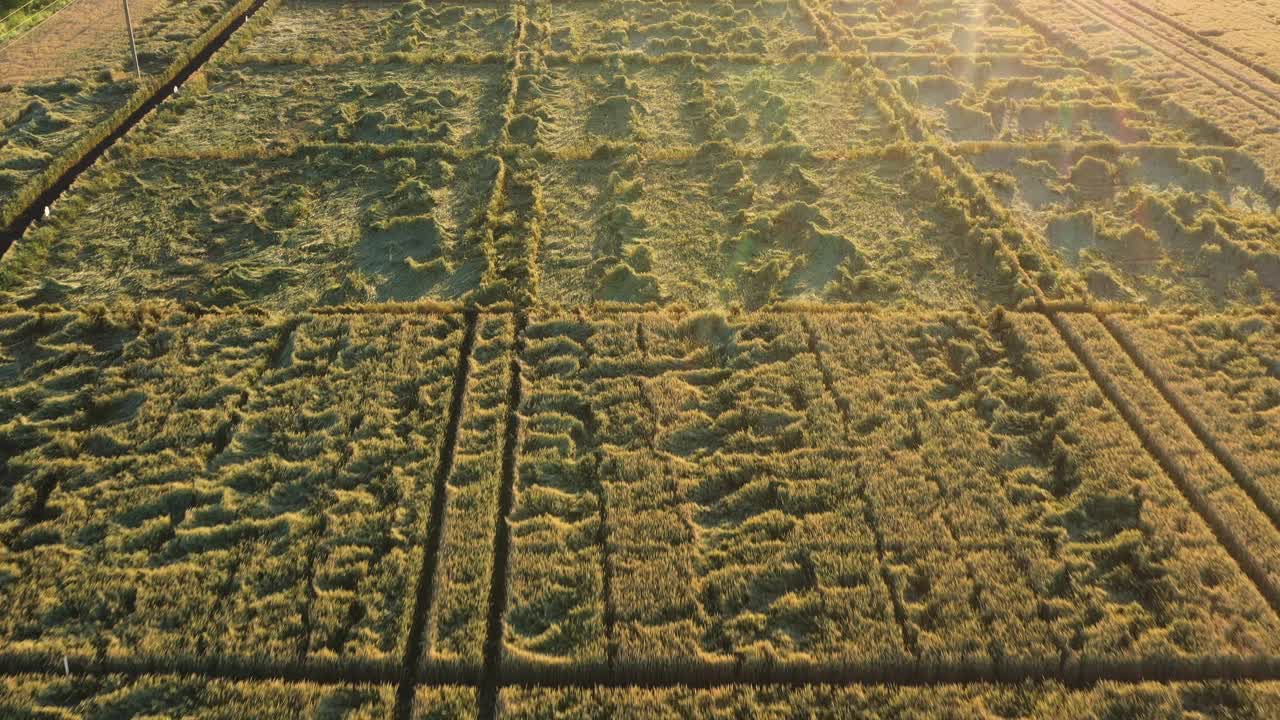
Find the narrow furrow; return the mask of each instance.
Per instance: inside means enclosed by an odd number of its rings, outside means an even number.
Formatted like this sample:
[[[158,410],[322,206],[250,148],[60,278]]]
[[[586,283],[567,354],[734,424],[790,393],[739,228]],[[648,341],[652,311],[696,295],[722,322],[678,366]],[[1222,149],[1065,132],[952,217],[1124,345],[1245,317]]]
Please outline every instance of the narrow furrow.
[[[301,318],[296,318],[286,324],[267,364],[241,393],[232,409],[228,422],[217,431],[213,440],[213,447],[206,461],[206,470],[211,471],[219,458],[229,446],[243,420],[243,413],[253,393],[257,391],[259,384],[266,375],[281,368],[292,353],[293,341],[297,329],[303,322]]]
[[[303,607],[301,611],[301,630],[297,655],[299,661],[305,661],[311,654],[312,614],[317,594],[315,584],[316,570],[320,549],[321,540],[327,531],[327,517],[322,511],[311,532],[316,536],[311,548],[307,556],[307,562],[303,574],[305,579],[304,598]]]
[[[610,675],[614,674],[618,651],[618,644],[616,636],[616,608],[613,595],[614,575],[614,566],[610,549],[610,528],[608,491],[601,471],[604,461],[604,451],[599,448],[597,436],[598,424],[598,414],[589,399],[586,405],[586,416],[583,420],[586,446],[592,449],[590,469],[591,483],[599,499],[599,517],[595,541],[601,550],[602,601],[607,665]],[[595,351],[589,338],[584,343],[586,352],[584,368],[590,369],[595,357]],[[637,322],[637,341],[643,333],[641,325]]]
[[[690,688],[707,689],[747,684],[765,687],[789,687],[823,685],[892,685],[907,687],[949,686],[961,682],[981,682],[1017,688],[1029,682],[1056,681],[1073,688],[1099,683],[1140,684],[1163,682],[1280,681],[1280,657],[1231,655],[1217,657],[1163,658],[1146,661],[1101,662],[1060,669],[1057,663],[1023,664],[998,671],[960,662],[919,663],[915,660],[813,664],[768,663],[739,668],[727,675],[722,667],[692,663],[669,669],[649,668],[635,679],[562,673],[551,679],[544,673],[505,678],[502,684],[491,689],[493,703],[500,688]],[[297,682],[324,685],[370,684],[388,686],[395,683],[399,670],[388,663],[354,664],[349,661],[300,662],[209,656],[142,656],[102,659],[84,655],[67,655],[71,676],[131,678],[159,675],[190,675],[212,680]],[[65,676],[62,659],[42,654],[0,653],[0,677]],[[471,678],[440,673],[417,683],[418,688],[476,686]],[[491,706],[486,717],[493,717],[497,706]]]

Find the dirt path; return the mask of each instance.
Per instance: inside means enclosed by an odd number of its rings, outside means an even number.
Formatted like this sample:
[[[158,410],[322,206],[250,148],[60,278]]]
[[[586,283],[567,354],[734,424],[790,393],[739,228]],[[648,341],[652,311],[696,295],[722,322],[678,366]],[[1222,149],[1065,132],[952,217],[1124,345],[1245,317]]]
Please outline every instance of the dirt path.
[[[105,69],[125,69],[128,49],[128,38],[124,25],[122,0],[76,0],[27,34],[0,50],[0,82],[17,84],[96,72]],[[167,0],[130,0],[130,9],[136,33],[143,18],[162,7]]]

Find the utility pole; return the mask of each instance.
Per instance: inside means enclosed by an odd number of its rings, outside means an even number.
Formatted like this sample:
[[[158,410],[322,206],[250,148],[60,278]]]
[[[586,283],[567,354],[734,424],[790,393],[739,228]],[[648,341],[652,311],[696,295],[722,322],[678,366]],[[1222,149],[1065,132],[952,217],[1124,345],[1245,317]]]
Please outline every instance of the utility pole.
[[[142,74],[139,62],[133,28],[132,27],[128,0],[123,0],[124,12],[124,17],[126,21],[126,25],[128,32],[132,56],[134,60],[137,75],[141,80]]]

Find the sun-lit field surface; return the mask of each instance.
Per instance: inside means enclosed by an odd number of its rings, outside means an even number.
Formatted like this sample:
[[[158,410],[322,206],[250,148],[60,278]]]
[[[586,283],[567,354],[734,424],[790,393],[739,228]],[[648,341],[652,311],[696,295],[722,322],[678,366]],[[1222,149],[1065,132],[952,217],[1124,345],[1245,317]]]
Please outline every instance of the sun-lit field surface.
[[[198,52],[248,6],[166,6],[144,21],[173,47],[146,60],[163,99],[16,232],[0,266],[0,717],[360,718],[727,717],[1269,718],[1280,715],[1280,85],[1266,14],[1174,0],[517,0],[494,2],[268,0],[189,74],[161,70]],[[116,75],[127,55],[108,55],[104,71],[0,83],[0,203],[15,218],[151,87]]]

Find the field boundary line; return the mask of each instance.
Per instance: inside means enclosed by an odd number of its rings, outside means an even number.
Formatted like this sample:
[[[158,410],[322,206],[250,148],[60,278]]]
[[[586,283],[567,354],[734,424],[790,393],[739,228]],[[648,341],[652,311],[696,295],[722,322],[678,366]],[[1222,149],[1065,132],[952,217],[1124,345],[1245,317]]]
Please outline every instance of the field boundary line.
[[[988,149],[1000,150],[1024,149],[1029,151],[1080,150],[1104,149],[1119,152],[1137,152],[1153,150],[1187,151],[1191,150],[1225,154],[1243,154],[1240,148],[1235,146],[1191,143],[1131,142],[1054,140],[1043,141],[961,141],[952,143],[953,148],[966,155],[980,153]]]
[[[0,652],[0,675],[49,674],[65,676],[63,660],[72,675],[102,676],[119,675],[134,677],[157,674],[193,675],[202,677],[238,681],[259,681],[272,680],[326,684],[344,684],[362,682],[390,685],[396,680],[397,670],[395,661],[336,659],[331,661],[305,660],[279,660],[267,657],[211,656],[159,656],[138,654],[128,657],[97,657],[80,653],[62,655],[40,652]],[[464,679],[460,673],[455,673],[459,681]]]
[[[1271,680],[1280,679],[1280,656],[1217,656],[1121,659],[1077,658],[1062,664],[1059,658],[1007,659],[997,665],[992,662],[896,658],[848,662],[795,662],[762,660],[719,664],[702,661],[666,665],[620,662],[613,673],[605,673],[603,668],[553,665],[542,668],[527,665],[505,675],[502,688],[687,688],[706,689],[744,685],[777,687],[882,685],[931,687],[980,683],[1015,685],[1038,681],[1057,681],[1069,687],[1086,687],[1102,681],[1118,683]]]
[[[849,53],[842,51],[830,51],[818,53],[804,53],[779,57],[758,53],[712,52],[700,52],[686,51],[649,54],[642,50],[615,50],[572,53],[561,51],[550,51],[543,53],[542,58],[549,66],[582,66],[608,64],[616,62],[652,67],[667,65],[682,67],[692,62],[737,64],[772,67],[803,66],[821,62],[840,62],[849,58]]]
[[[502,685],[505,618],[508,594],[508,578],[511,538],[511,528],[509,520],[514,503],[523,424],[520,412],[524,397],[522,354],[524,350],[524,334],[529,320],[526,314],[518,313],[514,324],[511,350],[510,383],[508,388],[506,425],[504,435],[501,474],[502,481],[497,505],[491,578],[483,655],[484,659],[477,691],[477,701],[480,718],[495,718],[498,711],[500,689]]]
[[[1156,389],[1162,398],[1175,412],[1180,419],[1270,521],[1273,527],[1280,533],[1280,509],[1265,494],[1245,467],[1231,451],[1220,443],[1201,418],[1185,401],[1180,393],[1172,387],[1157,367],[1143,354],[1127,331],[1112,318],[1100,314],[1096,317],[1113,339],[1124,351],[1132,362]]]
[[[394,157],[412,153],[433,154],[441,157],[464,160],[493,154],[509,161],[521,156],[533,157],[541,162],[586,162],[629,153],[641,154],[646,162],[675,164],[691,162],[712,151],[737,159],[763,160],[776,153],[793,150],[797,145],[786,143],[749,147],[713,141],[701,144],[673,144],[662,147],[659,152],[651,152],[652,147],[632,140],[613,140],[587,146],[586,150],[571,151],[529,147],[503,140],[492,145],[460,147],[440,142],[399,141],[382,144],[356,143],[337,143],[305,141],[290,145],[266,148],[248,143],[232,146],[226,150],[186,150],[148,146],[130,147],[130,159],[136,161],[155,160],[248,162],[291,158],[320,153],[363,153],[376,157]],[[880,145],[863,144],[844,151],[807,150],[806,157],[823,162],[848,162],[885,157],[896,152],[919,152],[929,144],[917,141],[900,141]],[[1202,146],[1212,150],[1224,151],[1232,148],[1225,146]],[[1170,145],[1174,148],[1202,147]]]
[[[1086,369],[1094,383],[1098,387],[1140,440],[1144,449],[1174,483],[1187,501],[1210,529],[1218,542],[1253,585],[1275,614],[1280,616],[1280,592],[1250,552],[1247,545],[1211,505],[1211,501],[1191,482],[1184,468],[1163,445],[1158,437],[1143,423],[1142,419],[1108,371],[1103,368],[1089,352],[1079,334],[1067,324],[1060,313],[1045,313],[1066,345]]]
[[[732,318],[772,315],[827,316],[850,316],[903,313],[901,308],[871,304],[849,304],[811,305],[800,303],[785,303],[749,310],[731,307],[665,307],[649,303],[624,304],[612,303],[577,305],[532,304],[518,307],[506,302],[484,306],[423,302],[373,303],[366,305],[315,306],[299,310],[265,309],[255,307],[199,308],[175,306],[171,312],[186,314],[194,319],[208,317],[240,317],[257,314],[263,317],[304,318],[308,316],[390,316],[405,315],[422,317],[460,315],[473,312],[483,317],[528,314],[541,317],[564,316],[585,313],[610,316],[622,315],[680,317],[704,311],[721,313]],[[1063,312],[1125,317],[1147,315],[1152,308],[1140,305],[1102,304],[1071,300],[1047,300],[1035,306],[995,304],[989,307],[941,307],[925,309],[928,313],[969,312],[987,313],[998,309],[1002,312],[1021,315]],[[1264,305],[1250,308],[1251,312],[1280,318],[1280,306]],[[75,314],[80,311],[75,307],[60,306],[57,310],[43,310],[47,315]],[[0,315],[10,313],[35,313],[23,307],[0,308]]]
[[[744,685],[778,687],[884,685],[899,687],[932,687],[980,683],[1014,685],[1038,681],[1056,681],[1070,687],[1089,686],[1098,682],[1121,683],[1231,681],[1280,681],[1280,656],[1235,656],[1094,660],[1060,666],[1057,658],[1006,661],[998,668],[990,664],[964,664],[956,661],[894,660],[819,664],[758,661],[739,665],[718,665],[696,662],[669,668],[636,663],[620,663],[613,673],[585,672],[559,666],[542,671],[527,667],[508,674],[499,688],[589,689],[594,688],[684,688],[707,689]],[[145,657],[98,660],[83,655],[67,656],[72,676],[92,677],[119,676],[135,679],[148,676],[187,676],[235,682],[271,681],[348,686],[359,683],[395,687],[398,670],[393,662],[335,661],[331,664],[283,662],[262,658],[173,658]],[[0,677],[31,676],[66,677],[61,656],[45,654],[0,653]],[[476,687],[474,674],[457,671],[456,665],[427,663],[433,675],[417,682],[415,688]]]
[[[489,65],[504,65],[507,61],[506,56],[493,52],[475,55],[465,53],[439,54],[424,51],[370,52],[350,52],[327,54],[318,52],[306,53],[271,52],[259,53],[237,50],[223,63],[223,67],[242,68],[255,66],[284,68],[295,67],[318,68],[351,67],[377,67],[400,65],[413,67],[436,66],[481,67]]]
[[[165,71],[150,78],[130,96],[129,100],[108,118],[95,126],[71,148],[61,154],[42,172],[22,185],[14,195],[0,204],[0,259],[42,214],[43,208],[50,206],[70,187],[77,177],[90,167],[110,148],[212,57],[247,20],[269,3],[275,4],[282,0],[239,0],[198,38],[180,51]]]
[[[414,602],[393,714],[394,718],[408,719],[412,710],[413,693],[424,653],[429,649],[429,632],[435,609],[437,582],[448,495],[448,481],[452,473],[463,414],[478,323],[478,313],[468,312],[465,316],[465,327],[455,369],[447,422],[432,483],[433,491],[428,517],[421,564],[415,587]]]

